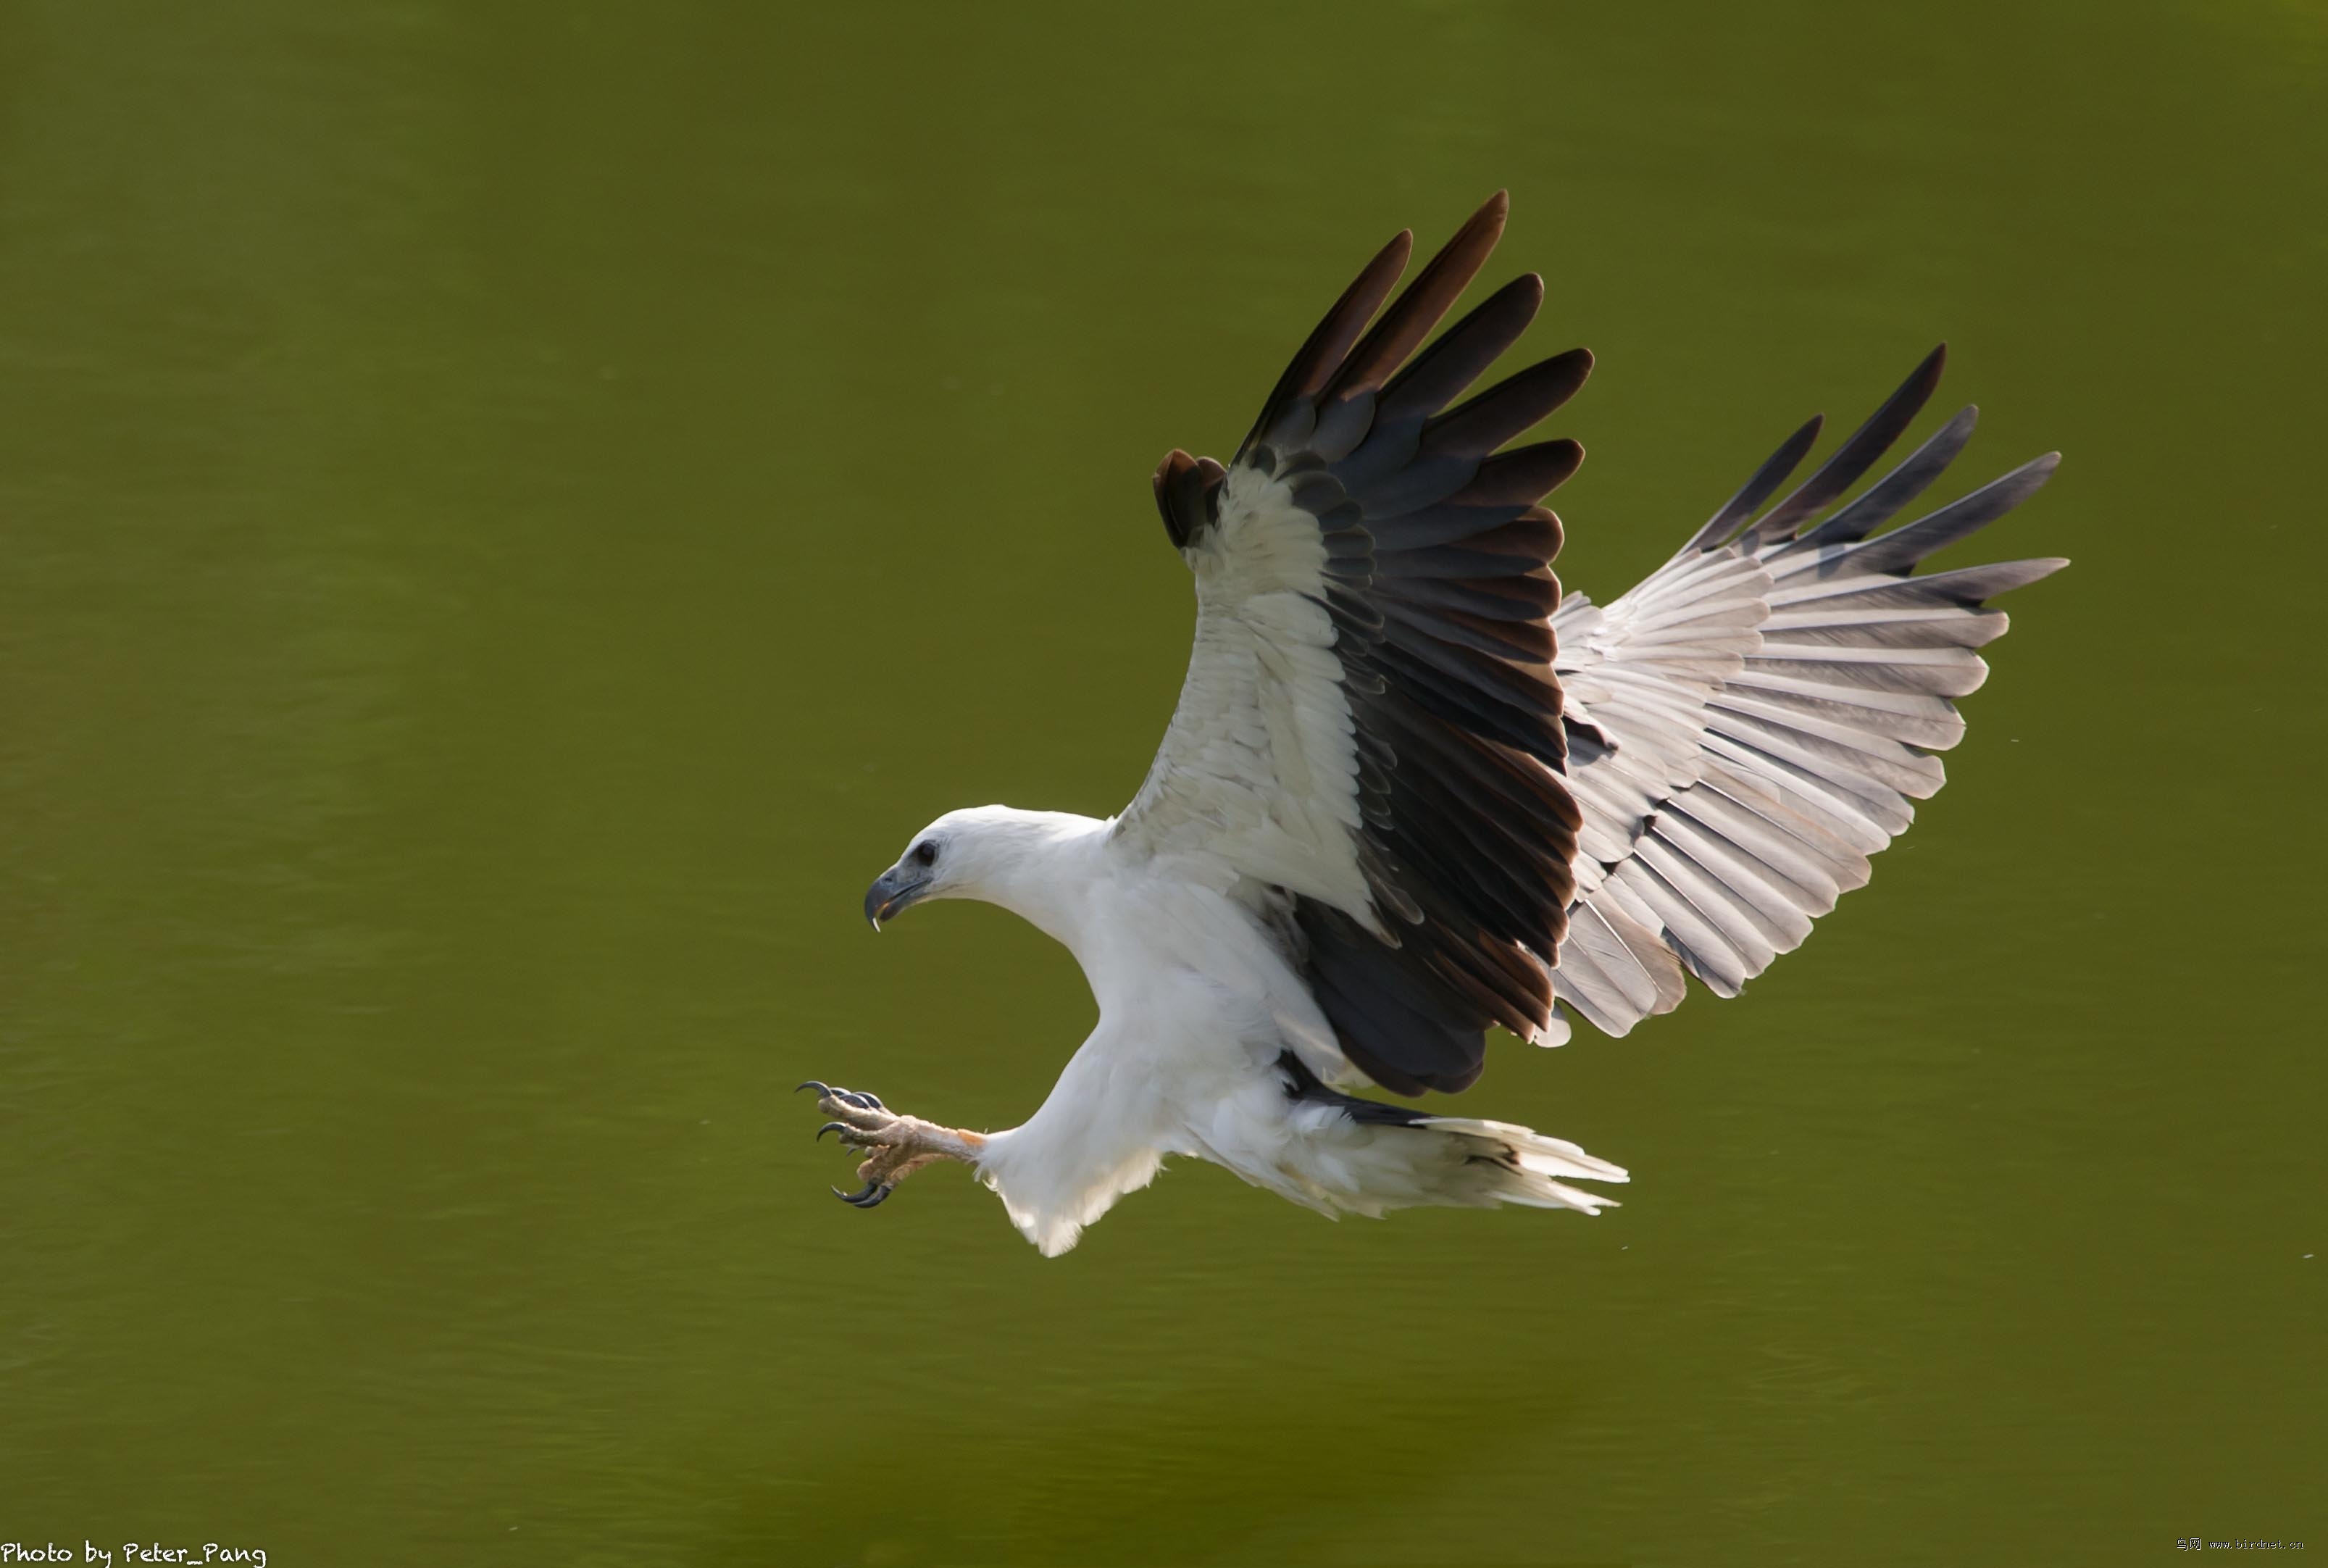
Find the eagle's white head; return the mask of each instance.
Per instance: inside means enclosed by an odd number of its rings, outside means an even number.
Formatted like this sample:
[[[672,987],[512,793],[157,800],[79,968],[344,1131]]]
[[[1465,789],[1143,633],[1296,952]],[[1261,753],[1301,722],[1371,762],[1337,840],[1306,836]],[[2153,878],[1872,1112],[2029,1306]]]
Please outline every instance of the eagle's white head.
[[[1065,864],[1071,846],[1084,843],[1108,824],[1069,813],[1024,811],[999,804],[948,812],[914,835],[902,856],[873,883],[865,898],[864,912],[875,929],[916,903],[941,898],[970,898],[1000,905],[1048,930],[1061,893],[1074,874]]]

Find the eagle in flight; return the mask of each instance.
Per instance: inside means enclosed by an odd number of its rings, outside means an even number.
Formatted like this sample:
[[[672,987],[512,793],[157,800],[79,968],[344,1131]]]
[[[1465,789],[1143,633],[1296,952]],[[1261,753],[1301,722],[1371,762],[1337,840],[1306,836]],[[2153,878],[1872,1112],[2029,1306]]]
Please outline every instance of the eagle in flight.
[[[1491,1027],[1543,1046],[1565,1041],[1572,1014],[1614,1036],[1680,1003],[1688,974],[1725,998],[1798,943],[1945,780],[1938,758],[1965,729],[1954,703],[1986,676],[1978,650],[2008,626],[1988,601],[2067,564],[2035,559],[1914,575],[1919,562],[2002,516],[2045,484],[2058,458],[2049,454],[1915,521],[1879,531],[1939,477],[1974,429],[1968,406],[1855,498],[1845,499],[1927,403],[1944,363],[1938,349],[1811,475],[1770,503],[1817,439],[1820,418],[1805,423],[1661,568],[1610,604],[1562,592],[1552,568],[1563,525],[1541,502],[1582,460],[1572,439],[1510,446],[1581,388],[1593,361],[1582,348],[1542,361],[1458,403],[1531,323],[1544,294],[1536,275],[1507,283],[1425,346],[1499,239],[1508,207],[1498,192],[1385,309],[1413,248],[1403,231],[1376,253],[1299,350],[1230,464],[1170,452],[1153,477],[1166,532],[1197,580],[1195,644],[1176,712],[1137,797],[1112,820],[990,806],[951,812],[918,832],[864,901],[874,926],[927,899],[979,898],[1015,912],[1073,952],[1100,1007],[1098,1023],[1025,1124],[981,1135],[893,1112],[876,1095],[812,1082],[825,1125],[863,1160],[850,1203],[870,1209],[912,1172],[940,1160],[969,1164],[1045,1255],[1056,1255],[1171,1155],[1195,1156],[1328,1216],[1432,1204],[1599,1210],[1624,1169],[1532,1129],[1361,1097],[1368,1085],[1403,1096],[1462,1092],[1479,1076]]]

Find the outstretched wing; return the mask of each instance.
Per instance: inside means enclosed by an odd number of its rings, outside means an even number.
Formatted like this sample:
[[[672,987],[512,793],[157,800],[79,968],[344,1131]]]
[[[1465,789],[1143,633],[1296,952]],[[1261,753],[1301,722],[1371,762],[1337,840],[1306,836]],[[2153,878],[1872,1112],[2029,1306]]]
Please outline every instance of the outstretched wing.
[[[1411,251],[1403,232],[1376,256],[1302,346],[1229,466],[1174,451],[1154,481],[1167,530],[1197,579],[1195,649],[1178,704],[1149,777],[1114,830],[1128,850],[1177,862],[1179,872],[1284,905],[1288,939],[1347,1056],[1384,1087],[1405,1093],[1464,1087],[1478,1075],[1489,1024],[1533,1038],[1554,1022],[1549,964],[1562,935],[1580,816],[1558,773],[1566,754],[1560,690],[1550,665],[1559,521],[1538,503],[1582,458],[1570,440],[1498,450],[1568,399],[1591,369],[1581,349],[1531,366],[1456,408],[1447,408],[1517,339],[1542,301],[1541,279],[1525,276],[1499,290],[1417,354],[1501,236],[1507,203],[1500,192],[1478,211],[1370,329]]]
[[[1937,349],[1879,410],[1797,490],[1756,517],[1817,438],[1818,418],[1800,428],[1671,560],[1607,607],[1571,594],[1553,618],[1570,737],[1569,785],[1583,812],[1577,896],[1554,982],[1560,1000],[1611,1035],[1679,1004],[1685,971],[1726,997],[1807,936],[1813,919],[1869,878],[1869,859],[1910,823],[1913,800],[1931,796],[1946,778],[1937,754],[1956,745],[1965,728],[1952,699],[1977,689],[1987,671],[1976,650],[2005,633],[2008,618],[1985,602],[2067,565],[2059,559],[2022,560],[1912,576],[1924,558],[2004,515],[2045,483],[2059,457],[2050,454],[1917,521],[1875,534],[1938,478],[1970,437],[1977,411],[1969,406],[1856,500],[1835,505],[1901,434],[1937,387],[1945,354]]]

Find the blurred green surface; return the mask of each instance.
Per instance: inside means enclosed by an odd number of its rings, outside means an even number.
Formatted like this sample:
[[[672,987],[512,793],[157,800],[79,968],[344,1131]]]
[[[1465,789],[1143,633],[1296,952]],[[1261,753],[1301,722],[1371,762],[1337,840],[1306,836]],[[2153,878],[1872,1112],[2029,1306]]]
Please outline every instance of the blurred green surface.
[[[2182,1535],[2328,1538],[2322,916],[2321,280],[2328,255],[2328,13],[2309,0],[2119,5],[1246,6],[1137,12],[338,3],[0,7],[0,1539],[256,1545],[276,1563],[2114,1563],[2164,1560]],[[1972,550],[2076,557],[2074,570],[2021,596],[1945,793],[1860,892],[1747,996],[1545,1056],[1506,1042],[1468,1106],[1574,1137],[1637,1174],[1615,1216],[1420,1214],[1338,1225],[1184,1165],[1047,1264],[961,1173],[927,1176],[872,1217],[826,1196],[845,1168],[788,1090],[813,1072],[972,1126],[1022,1119],[1091,1020],[1070,960],[997,910],[947,905],[870,937],[860,890],[931,815],[989,799],[1105,813],[1133,792],[1178,690],[1191,606],[1146,485],[1168,446],[1226,453],[1310,321],[1390,230],[1436,239],[1497,185],[1516,202],[1496,276],[1539,268],[1551,293],[1529,347],[1592,346],[1601,369],[1556,425],[1593,454],[1562,495],[1565,580],[1606,598],[1662,559],[1807,411],[1854,421],[1942,335],[1955,400],[1989,409],[1957,489],[2059,446],[2061,478]]]

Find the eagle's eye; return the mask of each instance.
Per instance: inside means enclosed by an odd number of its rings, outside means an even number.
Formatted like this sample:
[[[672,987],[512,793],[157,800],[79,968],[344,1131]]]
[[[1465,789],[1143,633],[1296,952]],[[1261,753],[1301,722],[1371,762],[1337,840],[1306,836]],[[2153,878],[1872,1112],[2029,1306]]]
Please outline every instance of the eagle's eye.
[[[934,841],[925,840],[915,847],[912,856],[916,863],[925,868],[934,866],[938,857],[938,848]]]

